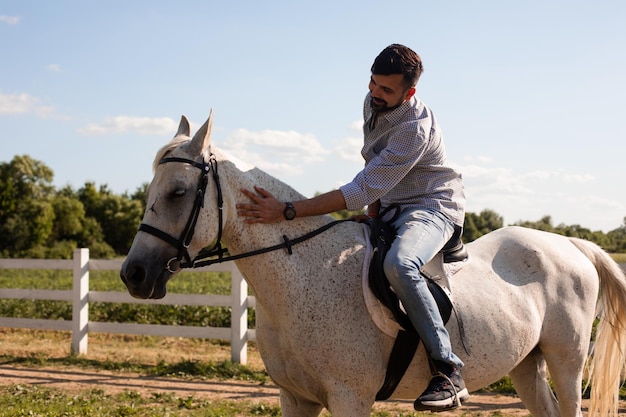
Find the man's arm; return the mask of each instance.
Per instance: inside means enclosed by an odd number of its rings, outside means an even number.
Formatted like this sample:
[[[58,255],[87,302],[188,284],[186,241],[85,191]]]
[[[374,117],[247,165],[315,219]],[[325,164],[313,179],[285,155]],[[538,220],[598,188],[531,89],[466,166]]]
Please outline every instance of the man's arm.
[[[255,189],[256,193],[246,189],[240,190],[252,201],[249,203],[243,203],[237,204],[238,215],[246,218],[246,223],[274,223],[285,220],[284,216],[285,202],[278,201],[273,195],[266,190],[257,186]],[[342,193],[338,190],[334,190],[317,196],[310,199],[300,200],[292,202],[296,211],[296,217],[302,217],[326,214],[341,210],[346,208],[346,203]]]

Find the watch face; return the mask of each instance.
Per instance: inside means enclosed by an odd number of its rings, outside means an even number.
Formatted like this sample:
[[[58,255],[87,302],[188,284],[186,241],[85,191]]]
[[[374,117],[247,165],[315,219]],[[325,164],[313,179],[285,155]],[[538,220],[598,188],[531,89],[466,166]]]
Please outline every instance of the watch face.
[[[291,203],[286,203],[286,206],[284,212],[284,217],[288,220],[292,220],[294,219],[296,215],[296,211],[294,207]]]

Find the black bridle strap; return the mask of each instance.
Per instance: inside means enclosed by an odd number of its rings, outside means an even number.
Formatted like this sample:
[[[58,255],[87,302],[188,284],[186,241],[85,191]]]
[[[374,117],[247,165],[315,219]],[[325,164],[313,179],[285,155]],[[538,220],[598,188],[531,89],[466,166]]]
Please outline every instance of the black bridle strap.
[[[154,227],[144,223],[141,223],[137,231],[142,231],[153,235],[163,240],[180,250],[183,246],[181,244],[179,240],[164,232]]]
[[[294,239],[290,239],[285,235],[283,235],[283,242],[273,246],[235,255],[224,256],[220,256],[216,259],[205,259],[216,254],[211,251],[201,251],[193,262],[193,268],[201,267],[223,262],[236,260],[254,256],[286,248],[290,256],[293,252],[291,248],[295,245],[301,243],[314,237],[339,224],[348,221],[352,221],[349,219],[342,220],[336,220],[310,232]]]

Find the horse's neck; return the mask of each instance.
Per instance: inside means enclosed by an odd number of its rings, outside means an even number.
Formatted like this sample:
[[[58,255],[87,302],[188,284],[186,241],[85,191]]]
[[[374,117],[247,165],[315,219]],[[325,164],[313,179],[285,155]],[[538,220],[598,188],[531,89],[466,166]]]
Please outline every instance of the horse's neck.
[[[304,197],[292,188],[266,173],[255,168],[243,171],[237,164],[225,162],[221,174],[224,197],[225,223],[223,240],[232,255],[250,252],[284,243],[284,236],[293,239],[317,229],[330,221],[328,217],[320,216],[297,219],[291,223],[286,221],[274,224],[245,224],[243,218],[237,215],[235,204],[248,199],[239,191],[243,188],[251,190],[256,184],[269,191],[280,201],[298,200]],[[299,272],[306,270],[307,266],[324,264],[323,254],[331,258],[355,244],[355,239],[332,231],[324,232],[322,239],[317,239],[313,250],[309,242],[293,246],[294,256],[288,255],[286,248],[238,261],[237,265],[255,293],[259,301],[267,300],[271,302],[306,284],[303,280],[313,279]],[[325,245],[330,245],[339,249],[325,250]]]

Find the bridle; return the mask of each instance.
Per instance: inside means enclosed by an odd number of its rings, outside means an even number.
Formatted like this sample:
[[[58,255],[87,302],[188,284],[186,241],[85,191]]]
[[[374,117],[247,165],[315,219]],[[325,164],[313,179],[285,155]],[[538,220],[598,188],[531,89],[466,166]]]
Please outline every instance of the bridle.
[[[167,262],[165,269],[171,273],[175,273],[184,268],[194,268],[253,256],[285,248],[291,256],[292,252],[292,246],[309,239],[325,231],[338,224],[349,220],[336,220],[297,238],[290,240],[286,235],[282,236],[283,242],[276,245],[240,254],[224,256],[228,252],[228,248],[223,248],[221,242],[223,231],[223,198],[218,171],[218,164],[215,155],[210,153],[208,162],[197,162],[191,159],[176,157],[164,157],[159,161],[159,165],[170,162],[187,163],[201,170],[201,175],[197,187],[195,200],[188,220],[183,231],[178,239],[163,231],[147,224],[141,223],[138,230],[156,236],[178,249],[178,254]],[[200,211],[204,206],[204,200],[209,179],[209,173],[212,173],[212,177],[216,186],[218,215],[218,232],[216,242],[211,249],[202,249],[195,258],[191,258],[188,249],[194,234]]]
[[[175,247],[178,251],[177,255],[169,260],[164,268],[173,273],[183,268],[190,268],[194,267],[198,257],[192,259],[188,252],[188,249],[194,234],[196,224],[198,220],[200,211],[204,206],[204,199],[209,179],[209,173],[211,173],[217,189],[218,227],[218,233],[216,242],[213,248],[202,252],[202,257],[211,256],[218,256],[221,260],[227,249],[221,247],[221,243],[223,224],[223,198],[219,178],[217,161],[214,154],[211,153],[208,161],[197,162],[190,159],[175,157],[165,157],[160,160],[159,165],[171,162],[176,162],[189,164],[201,170],[201,174],[196,191],[195,200],[190,215],[181,235],[178,239],[163,231],[147,224],[141,223],[138,230],[148,233],[161,239]]]

